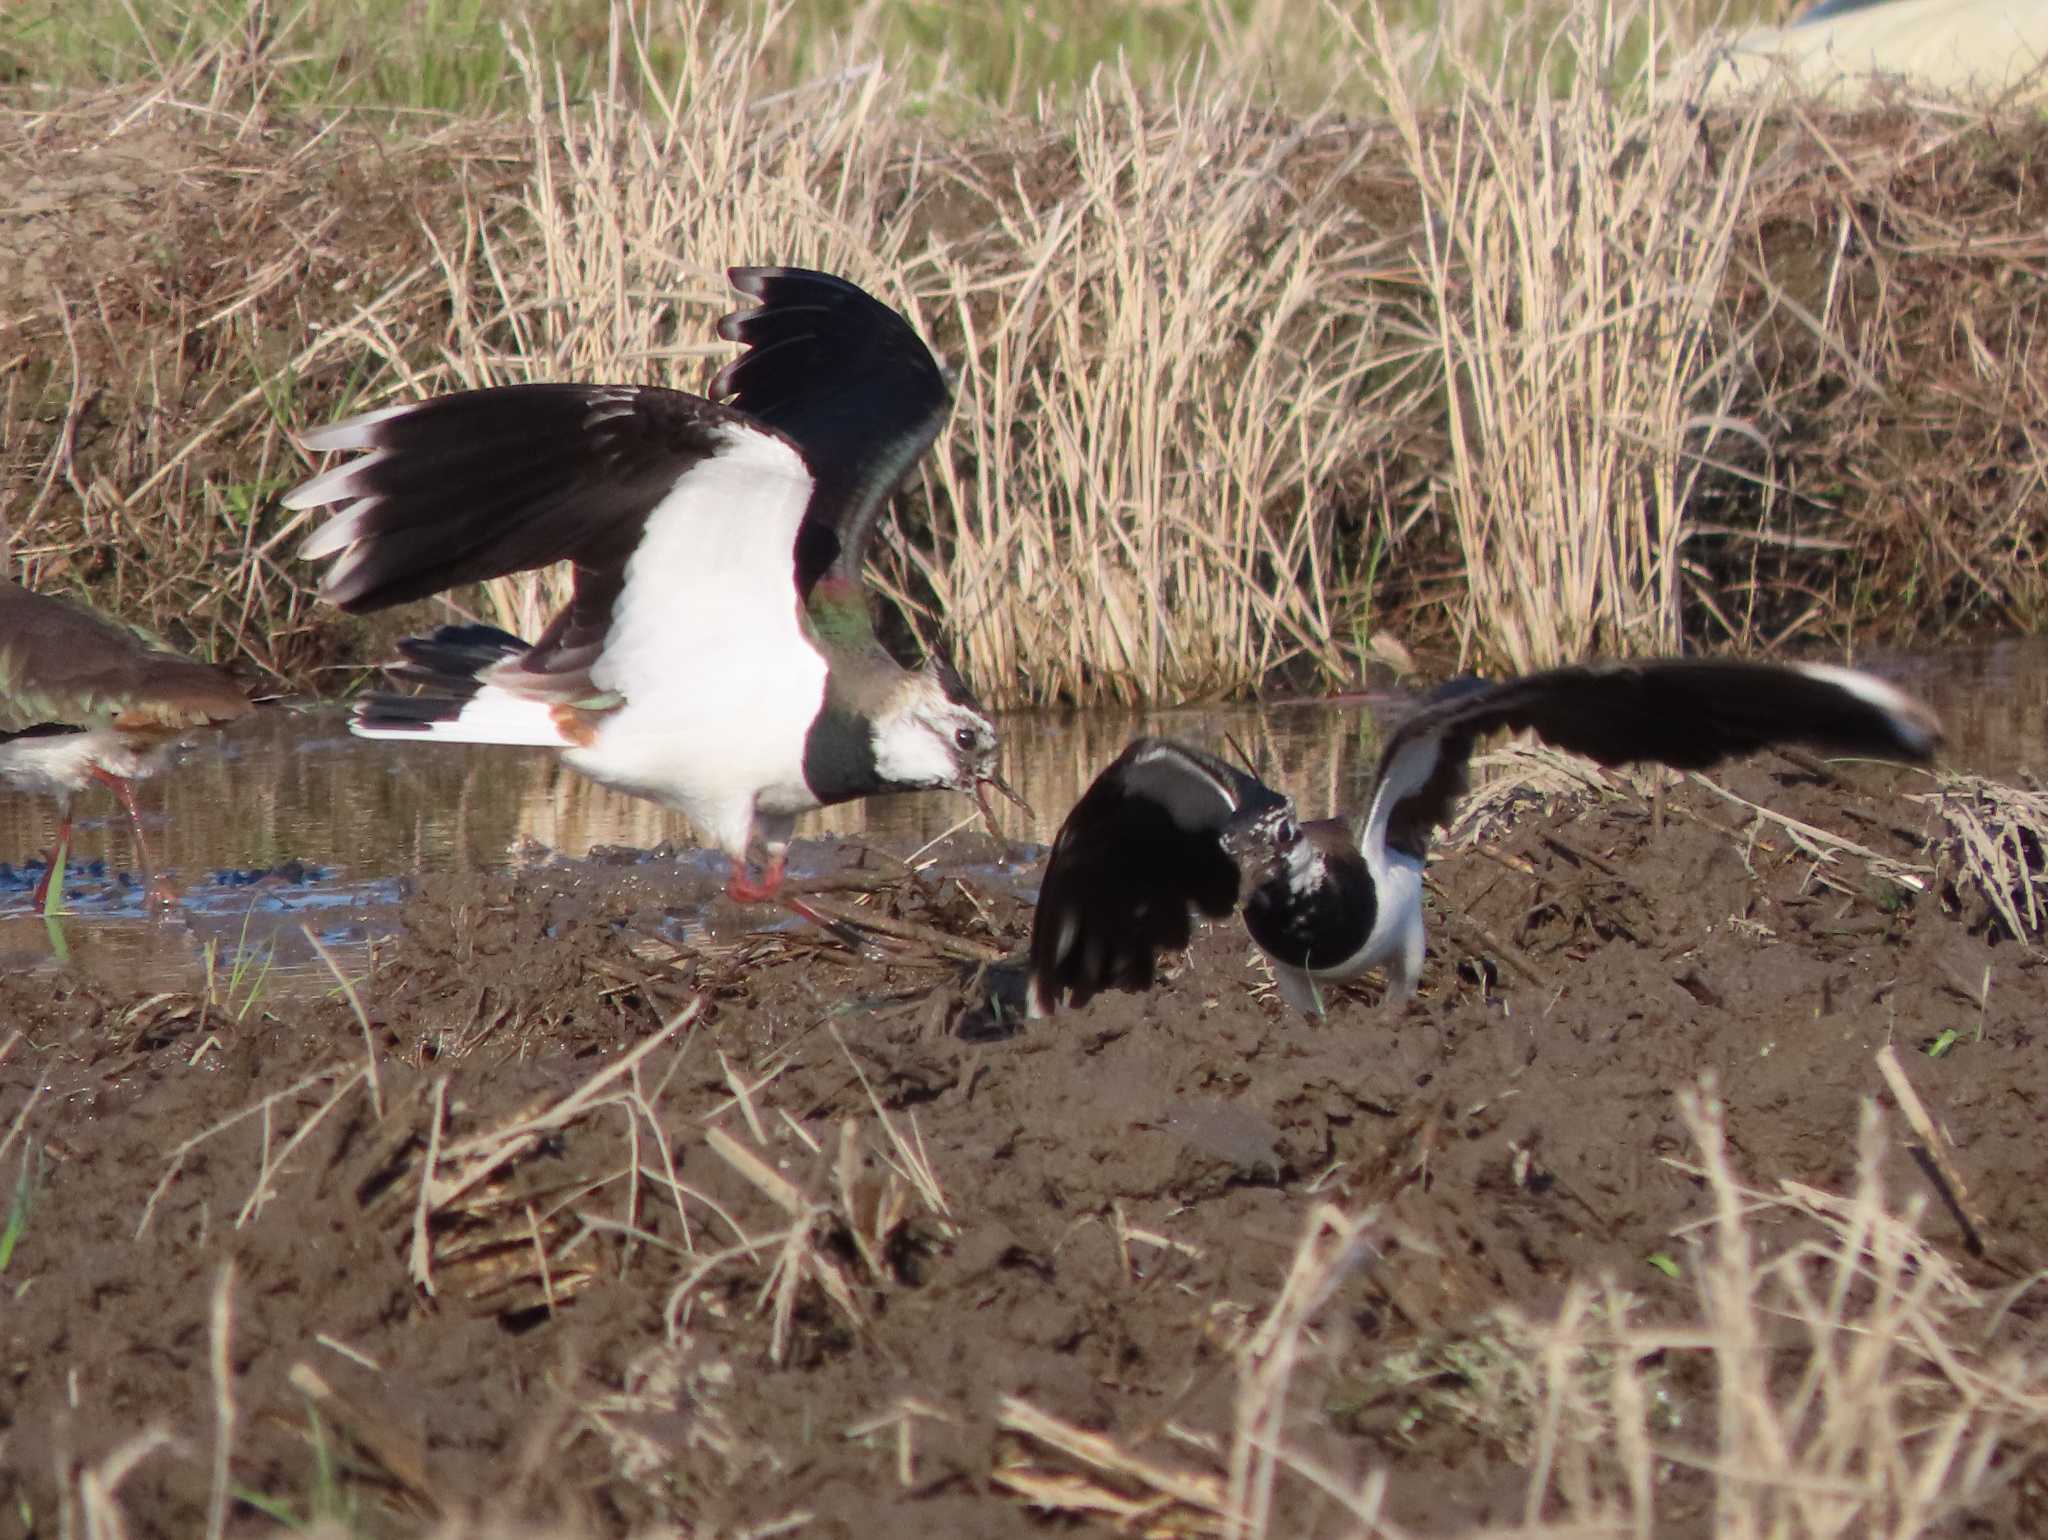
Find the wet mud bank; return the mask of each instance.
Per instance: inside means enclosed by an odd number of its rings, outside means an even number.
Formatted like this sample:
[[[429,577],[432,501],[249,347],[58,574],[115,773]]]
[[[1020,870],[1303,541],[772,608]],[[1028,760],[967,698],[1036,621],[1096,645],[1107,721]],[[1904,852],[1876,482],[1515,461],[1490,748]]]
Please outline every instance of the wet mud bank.
[[[1681,1097],[1712,1075],[1731,1163],[1755,1187],[1850,1188],[1866,1098],[1901,1123],[1881,1049],[1946,1133],[1962,1206],[1945,1208],[1899,1134],[1880,1165],[1888,1190],[1925,1199],[1925,1246],[1971,1285],[1997,1296],[2048,1252],[2048,1141],[2042,1138],[2038,1037],[2048,990],[2039,962],[1926,846],[1925,779],[1874,768],[1828,774],[1773,760],[1718,779],[1795,827],[1702,786],[1474,798],[1475,834],[1432,864],[1431,958],[1418,1003],[1387,1013],[1368,983],[1314,1023],[1283,1010],[1234,927],[1210,927],[1162,987],[1027,1024],[997,1009],[1028,927],[1032,865],[974,836],[932,876],[848,844],[823,902],[884,921],[864,949],[722,906],[698,918],[701,875],[630,859],[606,882],[585,866],[424,877],[349,996],[253,1002],[239,1015],[201,995],[127,993],[61,974],[0,977],[0,1173],[15,1216],[0,1278],[0,1513],[49,1519],[135,1437],[163,1431],[113,1494],[135,1534],[188,1534],[203,1526],[225,1446],[231,1533],[345,1501],[361,1533],[413,1533],[455,1514],[555,1519],[604,1535],[672,1522],[716,1532],[1021,1536],[1156,1502],[1157,1533],[1218,1532],[1202,1493],[1225,1489],[1247,1362],[1316,1224],[1349,1215],[1366,1240],[1309,1316],[1279,1436],[1345,1479],[1385,1470],[1384,1516],[1426,1535],[1522,1520],[1533,1448],[1527,1407],[1480,1416],[1470,1395],[1504,1307],[1541,1318],[1594,1279],[1625,1289],[1644,1320],[1693,1320],[1714,1204]],[[1714,1448],[1712,1377],[1675,1368],[1659,1384],[1669,1448]],[[1710,1477],[1678,1462],[1661,1476],[1658,1533],[1711,1533]],[[1277,1486],[1272,1533],[1343,1533],[1332,1500],[1298,1479]],[[1963,1517],[2013,1524],[2029,1483],[2003,1480],[1964,1497]],[[1995,1323],[2005,1346],[2033,1342],[2041,1306],[2022,1290]],[[1760,1212],[1748,1240],[1760,1257],[1802,1241],[1800,1226]],[[1078,1430],[1130,1463],[1084,1460]],[[1144,1472],[1180,1472],[1187,1490],[1162,1496]]]

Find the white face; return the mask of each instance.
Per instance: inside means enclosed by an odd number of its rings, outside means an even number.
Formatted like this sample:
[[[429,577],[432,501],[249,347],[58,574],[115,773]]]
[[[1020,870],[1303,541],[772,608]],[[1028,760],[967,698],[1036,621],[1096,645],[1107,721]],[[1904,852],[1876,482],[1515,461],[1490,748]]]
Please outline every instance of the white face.
[[[1298,893],[1314,890],[1324,882],[1325,859],[1321,850],[1303,834],[1298,824],[1289,818],[1276,832],[1275,844],[1291,890]]]
[[[889,711],[875,721],[873,742],[878,771],[885,782],[902,787],[973,790],[978,780],[993,774],[997,737],[993,726],[976,710],[948,699],[937,685],[921,674],[899,695]]]

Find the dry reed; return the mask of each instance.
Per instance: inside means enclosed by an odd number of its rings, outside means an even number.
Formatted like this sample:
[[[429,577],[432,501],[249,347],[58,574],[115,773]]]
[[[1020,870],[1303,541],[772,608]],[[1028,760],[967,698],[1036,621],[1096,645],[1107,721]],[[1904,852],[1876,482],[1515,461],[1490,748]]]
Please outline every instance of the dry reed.
[[[1365,549],[1392,536],[1379,508],[1351,512],[1352,528],[1339,532],[1346,478],[1390,439],[1388,424],[1416,408],[1425,389],[1398,313],[1373,290],[1386,250],[1346,193],[1365,141],[1335,118],[1314,114],[1276,135],[1265,112],[1232,80],[1192,80],[1161,105],[1147,104],[1126,75],[1099,75],[1047,147],[1066,178],[1019,198],[981,178],[974,191],[998,216],[986,239],[945,259],[946,300],[964,334],[958,427],[934,471],[936,541],[906,547],[971,673],[1018,701],[1180,699],[1243,689],[1297,657],[1328,679],[1350,672]]]
[[[1746,428],[1733,419],[1740,357],[1715,315],[1763,119],[1756,112],[1724,134],[1705,136],[1690,103],[1651,74],[1641,96],[1614,90],[1611,64],[1630,9],[1581,7],[1556,39],[1570,83],[1555,95],[1540,82],[1532,103],[1507,79],[1460,62],[1462,88],[1446,122],[1433,121],[1405,84],[1403,52],[1381,21],[1370,40],[1390,111],[1423,198],[1422,263],[1444,375],[1450,451],[1446,491],[1464,560],[1465,590],[1457,622],[1462,653],[1525,671],[1601,652],[1671,651],[1678,642],[1688,499],[1722,439]]]
[[[290,31],[222,39],[141,87],[0,110],[0,131],[32,167],[93,179],[94,195],[25,212],[18,275],[0,278],[4,505],[37,581],[90,587],[101,602],[296,683],[333,658],[379,655],[379,636],[314,605],[271,496],[304,470],[285,433],[381,398],[478,380],[602,376],[700,385],[729,262],[793,260],[839,267],[904,309],[958,372],[960,410],[877,554],[877,572],[916,630],[951,650],[993,702],[1162,698],[1245,690],[1280,666],[1326,677],[1356,668],[1361,633],[1384,623],[1494,662],[1672,644],[1682,623],[1753,646],[1813,631],[1934,634],[1977,621],[2030,625],[2048,603],[2034,548],[2048,430],[2035,124],[1921,108],[1873,122],[1792,108],[1772,123],[1686,115],[1683,84],[1632,84],[1657,12],[1582,3],[1554,41],[1548,4],[1505,33],[1463,15],[1429,27],[1404,14],[1324,58],[1330,92],[1381,92],[1400,132],[1270,103],[1276,8],[1215,9],[1200,71],[1101,70],[1061,101],[948,122],[878,48],[872,6],[843,46],[791,48],[785,21],[723,22],[705,5],[620,23],[592,84],[523,43],[525,122],[448,125],[401,144],[348,121],[282,122],[272,105]],[[493,613],[528,631],[553,600],[547,580],[499,588]],[[1331,16],[1280,38],[1296,56]]]
[[[1406,1393],[1418,1416],[1448,1416],[1502,1442],[1529,1469],[1521,1524],[1473,1531],[1467,1540],[1586,1534],[1651,1537],[1708,1489],[1718,1536],[1930,1535],[1977,1504],[1995,1512],[2004,1459],[2024,1449],[2048,1416],[2048,1373],[2003,1302],[1972,1284],[1920,1227],[1923,1199],[1894,1200],[1882,1182],[1886,1138],[1875,1106],[1864,1104],[1855,1179],[1844,1195],[1786,1179],[1772,1192],[1746,1186],[1733,1167],[1713,1082],[1678,1098],[1700,1158],[1681,1167],[1705,1183],[1712,1212],[1680,1236],[1695,1309],[1678,1323],[1654,1320],[1642,1301],[1609,1282],[1576,1281],[1550,1316],[1502,1310],[1492,1332],[1443,1351],[1456,1370],[1415,1376]],[[1316,1321],[1346,1273],[1367,1259],[1372,1220],[1324,1206],[1310,1216],[1288,1280],[1259,1330],[1238,1344],[1233,1429],[1219,1438],[1183,1429],[1177,1444],[1214,1450],[1221,1469],[1131,1448],[1012,1399],[999,1415],[1011,1438],[996,1479],[1034,1506],[1104,1519],[1144,1534],[1252,1537],[1298,1532],[1275,1495],[1322,1500],[1321,1535],[1388,1538],[1408,1533],[1383,1517],[1384,1474],[1341,1475],[1304,1452],[1304,1406],[1289,1404],[1289,1384],[1306,1367],[1331,1368],[1343,1339]],[[1383,1361],[1370,1374],[1401,1373]]]
[[[1927,840],[1947,903],[1962,913],[1972,929],[1993,925],[2014,940],[2039,942],[2048,919],[2048,794],[2037,785],[2017,786],[1970,774],[1938,773],[1936,791],[1912,798],[1927,808],[1932,826]]]

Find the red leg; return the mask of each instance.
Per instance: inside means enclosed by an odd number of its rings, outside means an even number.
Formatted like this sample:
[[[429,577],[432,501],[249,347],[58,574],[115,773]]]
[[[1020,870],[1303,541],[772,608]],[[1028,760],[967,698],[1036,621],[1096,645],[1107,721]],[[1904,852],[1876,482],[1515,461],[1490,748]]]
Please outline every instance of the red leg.
[[[783,853],[778,851],[772,854],[759,882],[752,881],[746,861],[737,858],[733,860],[726,890],[727,896],[739,903],[757,903],[778,899],[784,877],[785,863]]]
[[[769,860],[758,883],[752,880],[744,862],[735,859],[726,889],[727,896],[742,903],[777,902],[792,913],[824,930],[858,953],[865,953],[868,944],[860,933],[847,924],[825,915],[798,897],[781,891],[785,876],[785,852],[777,850],[771,852]]]
[[[94,778],[111,789],[129,816],[137,845],[139,865],[148,901],[167,907],[178,899],[177,891],[166,881],[160,880],[156,875],[130,780],[114,775],[98,766],[93,766],[90,773]]]

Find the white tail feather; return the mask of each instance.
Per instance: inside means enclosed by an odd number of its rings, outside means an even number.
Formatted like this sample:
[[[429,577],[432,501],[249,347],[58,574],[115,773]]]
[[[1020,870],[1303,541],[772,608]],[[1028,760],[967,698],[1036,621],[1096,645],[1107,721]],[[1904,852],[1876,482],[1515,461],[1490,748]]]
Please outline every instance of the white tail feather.
[[[369,726],[359,719],[351,721],[351,732],[360,738],[536,746],[560,748],[570,745],[555,722],[550,704],[518,696],[494,687],[485,687],[463,705],[457,714],[445,720],[403,725]]]

